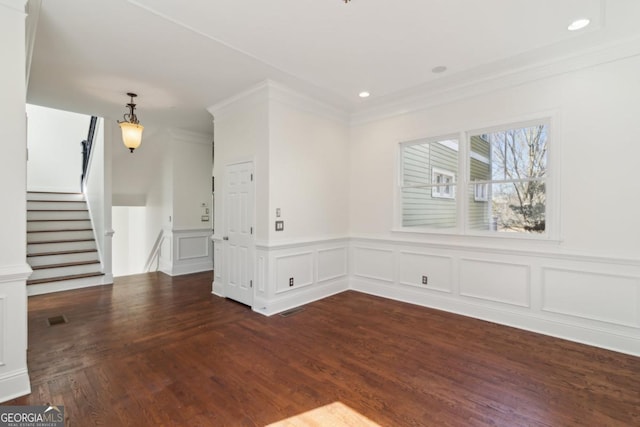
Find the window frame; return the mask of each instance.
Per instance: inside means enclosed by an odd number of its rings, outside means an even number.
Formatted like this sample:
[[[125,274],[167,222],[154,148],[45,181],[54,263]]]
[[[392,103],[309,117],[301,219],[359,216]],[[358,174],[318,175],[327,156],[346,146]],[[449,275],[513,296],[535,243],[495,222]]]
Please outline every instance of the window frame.
[[[502,239],[515,239],[558,242],[561,240],[560,220],[560,176],[561,152],[560,143],[557,137],[561,131],[560,121],[556,110],[542,114],[538,114],[519,119],[501,121],[488,126],[465,129],[456,134],[407,140],[398,143],[396,162],[397,179],[393,226],[391,232],[419,234],[434,234]],[[470,203],[474,203],[474,197],[467,197],[470,186],[474,184],[495,184],[499,181],[471,181],[470,177],[471,157],[471,137],[513,129],[530,127],[538,125],[546,125],[548,142],[547,151],[547,168],[544,179],[545,185],[545,233],[509,233],[490,230],[481,230],[471,229],[469,222]],[[444,140],[458,140],[458,170],[453,185],[456,196],[456,227],[443,229],[426,226],[403,226],[403,202],[402,198],[404,166],[403,161],[403,153],[404,147],[415,144],[438,142]],[[487,201],[476,200],[480,202],[490,203],[487,190]]]

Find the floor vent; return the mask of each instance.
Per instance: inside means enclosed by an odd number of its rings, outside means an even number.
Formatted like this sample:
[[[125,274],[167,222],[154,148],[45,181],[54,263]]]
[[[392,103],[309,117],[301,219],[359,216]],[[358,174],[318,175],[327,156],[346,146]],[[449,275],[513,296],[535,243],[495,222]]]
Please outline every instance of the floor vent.
[[[67,323],[67,319],[64,315],[60,315],[58,316],[54,316],[47,319],[48,326],[52,326]]]
[[[295,308],[279,313],[281,317],[289,317],[299,313],[305,310],[305,308],[303,307],[298,307],[296,308]]]

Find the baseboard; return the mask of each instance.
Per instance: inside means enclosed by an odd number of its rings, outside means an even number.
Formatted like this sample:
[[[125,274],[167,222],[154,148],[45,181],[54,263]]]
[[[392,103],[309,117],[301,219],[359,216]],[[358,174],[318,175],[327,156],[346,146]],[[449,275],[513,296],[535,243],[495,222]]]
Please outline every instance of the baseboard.
[[[224,289],[223,285],[218,282],[214,282],[216,281],[212,282],[212,294],[221,297],[225,297],[224,293]]]
[[[359,279],[351,279],[351,289],[357,291],[394,300],[440,310],[538,333],[588,345],[602,348],[635,356],[640,356],[640,339],[615,331],[590,327],[586,325],[571,324],[528,312],[520,312],[508,310],[501,310],[496,308],[430,293],[419,292],[390,285]]]
[[[285,294],[281,297],[270,299],[268,302],[259,298],[254,299],[252,310],[263,315],[269,316],[297,307],[308,304],[321,299],[349,290],[349,284],[346,278],[319,286],[312,286],[297,293],[289,293]]]
[[[8,401],[31,393],[30,381],[27,369],[23,369],[15,372],[12,372],[7,375],[0,377],[0,403]]]
[[[170,276],[177,276],[184,275],[201,272],[209,271],[213,271],[213,264],[212,260],[208,260],[204,262],[176,265],[175,264],[171,266],[165,265],[161,265],[160,271]]]

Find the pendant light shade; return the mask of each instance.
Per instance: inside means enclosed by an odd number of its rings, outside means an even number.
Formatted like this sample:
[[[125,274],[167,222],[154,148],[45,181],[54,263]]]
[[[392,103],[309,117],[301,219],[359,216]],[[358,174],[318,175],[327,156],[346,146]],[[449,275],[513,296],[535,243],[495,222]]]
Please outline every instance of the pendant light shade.
[[[143,125],[127,122],[119,122],[120,127],[122,131],[122,137],[124,145],[132,152],[141,145],[142,134],[144,129]]]
[[[136,115],[135,114],[135,109],[136,105],[133,101],[133,98],[137,96],[135,93],[127,93],[127,95],[131,97],[131,101],[126,105],[129,109],[129,113],[124,114],[124,121],[117,121],[122,131],[122,137],[124,145],[129,149],[131,153],[140,146],[144,127],[140,125]]]

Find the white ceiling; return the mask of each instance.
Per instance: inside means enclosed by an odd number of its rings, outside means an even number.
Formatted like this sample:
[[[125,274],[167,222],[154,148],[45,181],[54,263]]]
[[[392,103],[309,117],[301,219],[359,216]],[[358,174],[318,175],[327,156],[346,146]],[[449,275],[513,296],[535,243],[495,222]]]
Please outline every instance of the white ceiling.
[[[39,19],[28,92],[29,103],[118,119],[125,111],[126,91],[138,92],[138,114],[143,125],[164,125],[211,133],[211,117],[205,109],[266,79],[278,81],[350,113],[360,112],[424,88],[461,82],[492,73],[497,74],[607,46],[640,36],[640,0],[353,0],[347,4],[340,0],[99,0],[43,0]],[[571,20],[588,17],[592,25],[578,32],[566,31]],[[356,95],[365,89],[373,95],[364,101]],[[442,64],[448,71],[437,75],[430,70]]]

